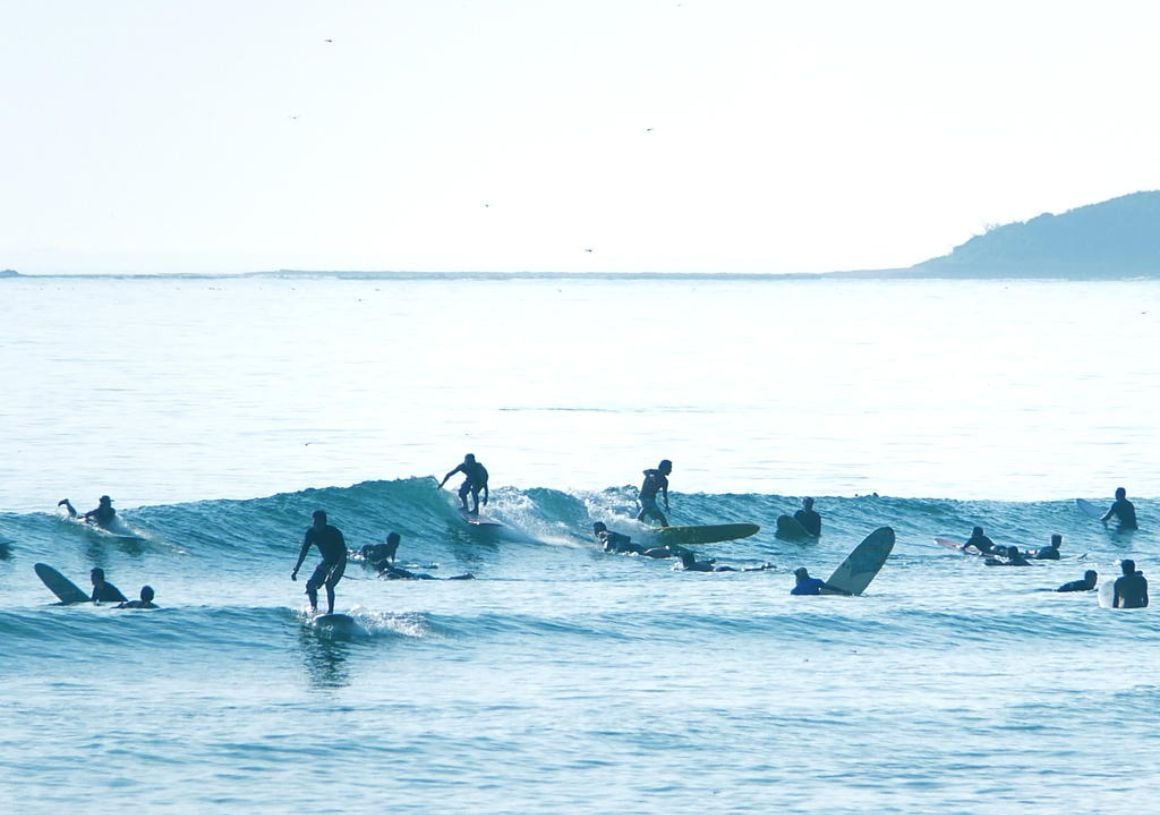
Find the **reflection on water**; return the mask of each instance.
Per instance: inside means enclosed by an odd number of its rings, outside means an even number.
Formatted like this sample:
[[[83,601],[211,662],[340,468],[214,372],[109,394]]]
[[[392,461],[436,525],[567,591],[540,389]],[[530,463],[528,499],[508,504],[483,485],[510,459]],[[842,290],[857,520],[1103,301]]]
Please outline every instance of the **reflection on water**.
[[[308,673],[312,687],[320,689],[334,689],[348,686],[351,680],[349,668],[346,663],[350,655],[351,642],[333,638],[308,625],[303,625],[299,633],[299,640],[304,663]]]

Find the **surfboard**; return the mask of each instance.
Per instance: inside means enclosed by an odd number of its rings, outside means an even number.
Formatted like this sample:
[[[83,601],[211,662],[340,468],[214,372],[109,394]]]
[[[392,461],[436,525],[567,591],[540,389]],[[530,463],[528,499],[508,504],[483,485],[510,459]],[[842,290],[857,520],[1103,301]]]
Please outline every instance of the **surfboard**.
[[[470,526],[496,528],[504,525],[497,521],[471,514],[461,509],[460,514],[461,518]]]
[[[677,526],[661,527],[651,530],[652,534],[663,544],[686,545],[711,543],[734,540],[752,536],[760,530],[759,525],[750,523],[735,523],[731,524],[692,526]]]
[[[962,543],[952,539],[941,537],[935,537],[934,542],[939,545],[949,549],[958,550],[966,554],[977,555],[981,555],[982,552],[973,546],[962,548]]]
[[[1115,578],[1104,581],[1100,586],[1098,592],[1098,607],[1111,609],[1114,608],[1114,590]]]
[[[885,562],[895,543],[895,533],[891,527],[883,527],[874,531],[861,542],[827,580],[828,584],[854,595],[860,595],[872,581]],[[821,594],[834,594],[838,593],[822,587]]]
[[[785,540],[796,541],[816,541],[818,538],[811,533],[797,520],[793,516],[782,514],[776,520],[776,526],[775,537]]]
[[[310,622],[311,626],[326,636],[351,637],[367,633],[350,615],[338,613],[332,614],[324,614],[314,617]]]
[[[1105,512],[1087,500],[1080,498],[1075,498],[1075,504],[1078,510],[1090,518],[1097,520],[1101,520]]]
[[[58,598],[61,605],[69,605],[90,601],[90,596],[54,568],[44,563],[36,563],[33,568],[42,581]]]

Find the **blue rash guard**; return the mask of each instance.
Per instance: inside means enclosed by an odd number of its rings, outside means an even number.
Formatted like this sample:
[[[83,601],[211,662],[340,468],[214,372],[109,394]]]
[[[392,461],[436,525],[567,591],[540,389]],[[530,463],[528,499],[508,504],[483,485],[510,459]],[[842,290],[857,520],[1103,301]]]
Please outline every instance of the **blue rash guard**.
[[[809,578],[797,584],[791,591],[791,595],[819,595],[822,588],[826,585],[824,580],[817,578]]]

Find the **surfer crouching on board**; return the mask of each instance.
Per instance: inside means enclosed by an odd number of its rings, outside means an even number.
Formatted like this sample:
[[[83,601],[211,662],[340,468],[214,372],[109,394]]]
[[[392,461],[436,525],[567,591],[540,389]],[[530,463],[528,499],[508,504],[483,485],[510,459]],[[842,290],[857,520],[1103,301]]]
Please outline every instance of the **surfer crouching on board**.
[[[852,593],[829,584],[820,578],[811,578],[806,567],[800,567],[795,570],[795,587],[790,591],[791,595],[806,596],[819,595],[823,588],[849,597]]]
[[[306,584],[306,593],[309,598],[312,611],[317,611],[317,594],[320,587],[325,586],[328,604],[328,614],[334,614],[335,586],[342,579],[347,559],[347,550],[344,537],[339,529],[327,523],[327,514],[321,508],[313,513],[313,525],[306,531],[303,543],[295,566],[290,577],[296,582],[299,570],[311,546],[317,546],[323,558]]]
[[[657,496],[659,492],[663,498],[666,512],[670,510],[668,496],[668,476],[672,471],[672,462],[666,459],[661,461],[656,469],[647,469],[643,471],[645,477],[639,492],[639,501],[641,505],[641,510],[637,517],[637,521],[643,521],[647,518],[656,518],[662,527],[670,526],[666,517],[660,510],[657,504]]]
[[[100,497],[98,507],[85,513],[80,517],[86,522],[95,524],[103,528],[108,529],[115,522],[116,512],[112,505],[112,500],[107,494]],[[78,513],[67,497],[58,502],[58,506],[64,506],[68,512],[70,518],[78,518]]]
[[[465,454],[463,462],[445,475],[439,486],[441,490],[451,477],[457,473],[462,473],[466,476],[458,492],[463,511],[473,515],[478,515],[480,503],[480,491],[483,493],[482,504],[487,505],[489,496],[488,483],[488,472],[482,464],[476,461],[474,454]],[[469,509],[467,499],[468,493],[473,497],[474,507]]]
[[[1105,523],[1114,516],[1117,518],[1119,531],[1129,531],[1138,529],[1134,505],[1126,497],[1126,489],[1120,486],[1115,492],[1115,501],[1104,516],[1100,520]]]

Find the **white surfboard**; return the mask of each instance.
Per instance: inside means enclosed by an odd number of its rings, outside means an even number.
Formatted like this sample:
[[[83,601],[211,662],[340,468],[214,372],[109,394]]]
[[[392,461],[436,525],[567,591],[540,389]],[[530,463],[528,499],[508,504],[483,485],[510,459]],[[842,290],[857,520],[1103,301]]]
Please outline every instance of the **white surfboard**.
[[[1090,518],[1097,520],[1101,520],[1104,516],[1105,512],[1087,500],[1080,498],[1075,498],[1075,506],[1085,515]]]

